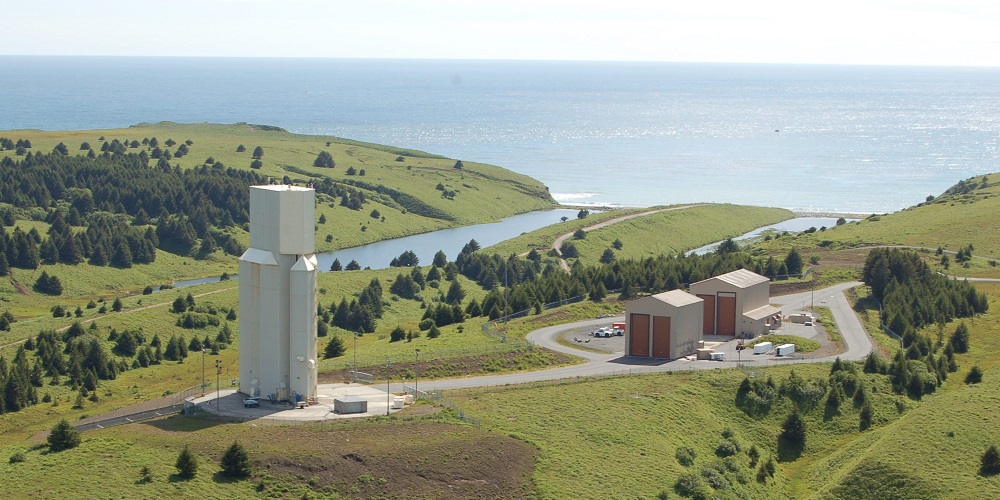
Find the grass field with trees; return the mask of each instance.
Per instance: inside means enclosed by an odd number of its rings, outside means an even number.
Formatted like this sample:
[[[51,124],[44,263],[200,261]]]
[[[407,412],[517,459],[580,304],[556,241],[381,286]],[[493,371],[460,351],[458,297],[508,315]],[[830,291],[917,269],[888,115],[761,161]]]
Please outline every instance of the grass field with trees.
[[[331,339],[338,338],[340,356],[321,361],[320,371],[333,380],[352,358],[356,338],[359,366],[387,357],[406,360],[419,348],[427,377],[522,370],[575,362],[518,344],[534,328],[622,311],[624,305],[610,289],[622,287],[627,297],[669,289],[714,272],[743,266],[762,271],[786,263],[793,248],[810,274],[780,286],[790,290],[864,277],[870,284],[853,292],[854,308],[881,346],[866,363],[833,363],[560,381],[533,385],[457,391],[449,394],[481,427],[459,423],[450,412],[422,402],[401,415],[358,422],[295,426],[234,424],[209,418],[174,417],[82,434],[78,445],[63,424],[201,384],[201,359],[222,361],[224,380],[238,375],[237,291],[233,281],[156,291],[151,287],[181,277],[221,274],[236,269],[225,250],[202,248],[209,235],[247,244],[238,212],[204,214],[220,226],[206,228],[180,253],[175,246],[157,247],[155,262],[112,265],[62,262],[54,254],[77,241],[98,248],[102,235],[76,236],[91,230],[157,229],[159,214],[128,213],[126,198],[91,209],[80,190],[53,199],[68,228],[47,210],[24,201],[0,206],[7,240],[16,247],[0,291],[0,384],[4,391],[0,423],[0,464],[10,496],[96,496],[112,490],[127,496],[186,495],[301,497],[327,495],[374,497],[482,494],[485,483],[495,497],[634,497],[876,498],[996,496],[1000,490],[992,455],[1000,405],[1000,284],[947,285],[937,273],[995,277],[996,187],[991,175],[963,181],[920,207],[799,235],[772,237],[745,250],[674,260],[680,252],[789,217],[785,210],[709,205],[649,216],[577,235],[573,275],[562,275],[554,258],[540,253],[511,258],[622,212],[588,213],[491,248],[420,266],[320,274],[321,353]],[[497,167],[329,137],[301,136],[263,126],[161,124],[110,131],[0,133],[0,160],[7,166],[52,152],[55,164],[134,152],[181,167],[163,175],[224,175],[218,163],[252,175],[315,183],[320,188],[316,246],[331,249],[554,206],[543,185]],[[480,331],[498,307],[503,282],[511,287],[501,307],[520,303],[529,315],[495,327],[509,342]],[[892,269],[930,278],[914,289],[909,277],[891,285],[868,258],[882,255]],[[885,323],[900,328],[905,346],[879,332],[875,297],[881,298]],[[863,248],[873,244],[904,244],[930,248],[907,256]],[[543,311],[541,302],[583,295],[581,302]],[[21,250],[34,241],[39,264],[32,268]],[[370,317],[353,317],[353,301],[371,308]],[[933,249],[962,250],[947,260]],[[52,451],[43,432],[58,430]],[[59,278],[62,294],[53,293],[52,275]],[[111,200],[110,193],[92,193],[96,200]],[[396,376],[410,377],[403,361]],[[170,234],[187,230],[180,219]]]

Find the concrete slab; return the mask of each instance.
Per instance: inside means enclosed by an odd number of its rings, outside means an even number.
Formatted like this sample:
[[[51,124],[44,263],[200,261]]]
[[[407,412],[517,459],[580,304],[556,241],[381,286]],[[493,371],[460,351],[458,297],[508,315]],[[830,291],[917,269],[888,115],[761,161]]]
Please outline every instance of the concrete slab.
[[[220,390],[218,396],[213,392],[193,400],[201,409],[217,415],[251,420],[256,419],[294,421],[316,421],[384,415],[401,411],[391,408],[394,395],[376,387],[359,384],[320,384],[317,389],[317,403],[303,408],[298,408],[293,405],[273,404],[265,399],[260,400],[260,406],[255,408],[247,408],[243,406],[243,401],[246,396],[233,389]],[[357,397],[367,401],[367,413],[341,414],[334,412],[334,399],[339,397]]]

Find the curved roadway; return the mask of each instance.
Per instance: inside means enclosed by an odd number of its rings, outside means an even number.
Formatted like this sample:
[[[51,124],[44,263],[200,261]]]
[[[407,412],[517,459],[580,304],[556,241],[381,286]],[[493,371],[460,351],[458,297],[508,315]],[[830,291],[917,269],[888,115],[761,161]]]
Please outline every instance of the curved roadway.
[[[603,318],[552,326],[533,331],[526,338],[537,346],[587,359],[584,363],[563,367],[537,371],[465,378],[421,381],[420,385],[423,390],[438,390],[507,385],[581,377],[615,375],[629,373],[647,373],[686,370],[700,370],[737,366],[735,361],[724,362],[687,360],[682,358],[666,362],[648,358],[632,358],[610,353],[600,353],[580,350],[560,344],[556,340],[559,334],[567,330],[605,326],[611,319]],[[865,358],[873,348],[872,342],[844,295],[844,291],[862,284],[856,281],[836,285],[815,291],[772,297],[770,302],[782,305],[786,314],[791,310],[799,310],[812,303],[823,303],[830,308],[834,320],[839,328],[846,350],[836,355],[804,358],[758,358],[742,361],[743,366],[771,366],[780,364],[830,362],[837,357],[847,360],[860,360]],[[402,386],[397,385],[393,390],[402,390]]]

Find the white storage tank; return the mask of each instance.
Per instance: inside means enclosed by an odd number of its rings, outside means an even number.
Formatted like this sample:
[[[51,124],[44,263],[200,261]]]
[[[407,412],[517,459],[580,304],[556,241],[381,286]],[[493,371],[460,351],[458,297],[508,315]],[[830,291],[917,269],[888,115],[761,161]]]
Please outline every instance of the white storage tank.
[[[781,356],[789,355],[795,352],[795,344],[784,344],[776,347],[776,355]]]
[[[754,345],[753,352],[755,354],[765,354],[771,350],[773,346],[772,342],[768,341],[766,342],[761,342]]]

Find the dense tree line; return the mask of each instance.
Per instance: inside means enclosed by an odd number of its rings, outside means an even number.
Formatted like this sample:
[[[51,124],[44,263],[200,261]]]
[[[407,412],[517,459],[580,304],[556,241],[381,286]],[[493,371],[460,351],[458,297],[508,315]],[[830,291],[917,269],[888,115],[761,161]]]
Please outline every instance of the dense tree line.
[[[0,161],[0,200],[19,208],[41,207],[49,209],[46,221],[51,224],[47,239],[15,229],[13,234],[0,233],[0,267],[10,266],[33,269],[42,263],[76,264],[86,260],[91,264],[122,267],[153,262],[156,250],[162,244],[173,250],[210,252],[218,248],[236,256],[243,251],[242,246],[221,229],[241,225],[248,221],[248,187],[261,181],[256,174],[226,168],[219,162],[184,171],[162,160],[155,166],[150,166],[144,150],[140,154],[128,153],[120,143],[113,142],[100,157],[68,156],[61,154],[29,154],[19,162],[7,157]],[[156,231],[139,227],[153,222],[150,213],[156,216]],[[86,232],[72,231],[71,226],[87,226]],[[194,248],[199,238],[203,246]]]
[[[97,211],[135,215],[141,209],[147,214],[182,214],[194,220],[200,210],[213,226],[226,227],[248,221],[248,186],[262,182],[255,173],[227,168],[218,163],[185,170],[162,161],[152,166],[137,153],[114,153],[92,159],[81,156],[30,154],[16,161],[6,156],[0,163],[0,195],[4,201],[19,207],[51,207],[55,201],[66,201],[84,215]]]
[[[952,279],[934,272],[921,260],[917,251],[883,248],[870,250],[863,271],[863,281],[872,288],[872,293],[882,304],[882,320],[890,325],[890,329],[907,340],[912,340],[917,329],[933,324],[944,324],[956,318],[966,317],[987,312],[988,300],[985,294],[979,293],[969,281]]]
[[[874,249],[869,252],[863,271],[863,280],[871,287],[873,296],[882,303],[882,323],[901,338],[903,345],[889,364],[871,354],[864,364],[865,372],[889,375],[894,391],[917,399],[936,390],[949,374],[959,369],[954,354],[966,352],[968,348],[969,334],[967,326],[961,322],[948,339],[944,339],[944,325],[954,319],[968,317],[986,312],[988,307],[987,297],[967,281],[951,279],[932,271],[916,251],[896,249]],[[939,336],[936,342],[927,335],[920,334],[918,329],[938,323]]]
[[[157,334],[150,338],[140,329],[111,330],[106,340],[111,346],[109,351],[105,346],[105,342],[97,336],[99,331],[95,323],[85,330],[78,321],[62,332],[42,331],[20,346],[11,364],[0,355],[0,413],[16,411],[39,402],[38,389],[47,385],[63,385],[79,391],[78,406],[89,393],[94,400],[99,380],[114,380],[121,372],[160,364],[165,361],[180,361],[187,357],[191,350],[211,349],[214,354],[233,342],[234,334],[228,322],[223,324],[213,341],[207,334],[203,340],[193,335],[190,344],[184,335],[171,335],[170,340],[162,341]],[[199,313],[213,316],[227,312],[209,307],[194,306],[192,297],[190,309],[185,300],[183,314]],[[235,310],[229,310],[226,319],[236,319]],[[33,361],[29,361],[28,351],[34,351]]]
[[[377,320],[382,317],[384,309],[382,294],[382,286],[378,279],[374,278],[362,291],[356,299],[352,298],[349,303],[345,297],[339,303],[330,305],[327,311],[322,306],[318,307],[321,320],[332,325],[346,330],[367,333],[374,333]]]
[[[623,259],[595,265],[574,264],[571,274],[567,274],[552,262],[544,264],[538,252],[530,252],[527,259],[521,259],[477,252],[478,244],[473,241],[464,248],[455,261],[458,271],[490,292],[480,305],[483,314],[493,317],[493,308],[499,304],[496,314],[502,314],[504,297],[497,287],[507,287],[508,312],[516,312],[579,296],[599,296],[601,290],[621,290],[622,299],[632,298],[640,291],[655,293],[676,289],[684,285],[738,269],[744,268],[766,276],[775,276],[783,265],[772,258],[756,259],[743,252],[731,252],[684,256],[661,256],[638,259]]]

